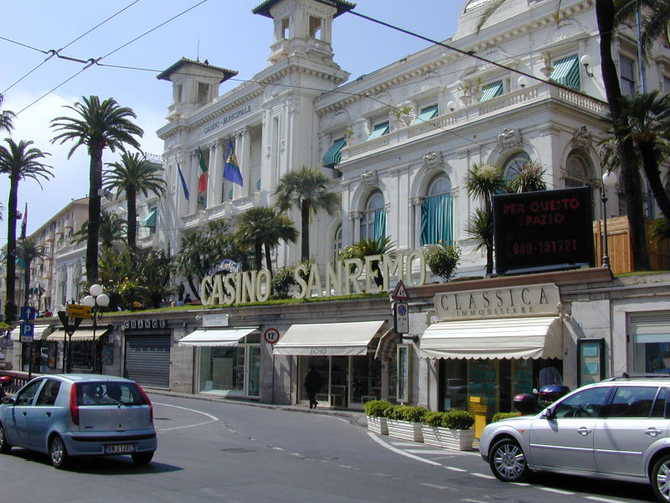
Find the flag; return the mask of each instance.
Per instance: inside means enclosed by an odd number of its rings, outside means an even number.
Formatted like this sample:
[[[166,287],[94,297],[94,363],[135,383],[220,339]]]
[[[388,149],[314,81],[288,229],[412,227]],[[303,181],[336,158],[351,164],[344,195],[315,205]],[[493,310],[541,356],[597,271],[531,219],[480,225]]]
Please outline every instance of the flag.
[[[23,218],[21,230],[21,234],[20,239],[24,239],[26,238],[27,224],[27,217],[28,215],[27,204],[26,202],[23,217]]]
[[[200,170],[201,168],[202,173],[207,173],[208,169],[207,164],[206,164],[202,150],[199,148],[196,150],[199,162]]]
[[[223,177],[228,180],[241,186],[243,186],[243,180],[237,160],[235,156],[233,143],[230,139],[228,146],[226,160],[225,160]]]
[[[208,179],[208,175],[207,173],[203,173],[199,176],[198,185],[198,193],[202,193],[207,191]]]
[[[184,193],[186,200],[190,199],[188,188],[182,172],[180,168],[179,163],[177,163],[178,173]]]

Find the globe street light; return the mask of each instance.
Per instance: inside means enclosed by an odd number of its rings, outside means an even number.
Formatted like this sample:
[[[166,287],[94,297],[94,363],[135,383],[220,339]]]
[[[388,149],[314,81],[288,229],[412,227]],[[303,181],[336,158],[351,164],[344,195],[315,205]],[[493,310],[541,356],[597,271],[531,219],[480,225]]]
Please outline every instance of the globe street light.
[[[613,171],[607,170],[602,175],[601,199],[603,208],[603,220],[604,224],[603,229],[604,230],[603,245],[602,267],[610,269],[610,262],[608,254],[608,241],[607,218],[607,203],[608,199],[607,194],[608,189],[612,189],[616,187],[617,181],[617,176]]]
[[[104,291],[103,287],[98,284],[93,284],[89,289],[90,295],[85,296],[81,301],[82,304],[91,307],[93,327],[93,339],[96,343],[96,337],[97,321],[100,309],[108,306],[110,302],[109,296]],[[100,365],[100,373],[102,373],[102,365]]]

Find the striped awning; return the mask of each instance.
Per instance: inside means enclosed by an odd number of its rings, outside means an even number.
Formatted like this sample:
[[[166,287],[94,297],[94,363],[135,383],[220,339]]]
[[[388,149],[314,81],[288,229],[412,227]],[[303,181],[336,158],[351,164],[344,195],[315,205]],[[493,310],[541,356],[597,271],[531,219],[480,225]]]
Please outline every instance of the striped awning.
[[[577,90],[579,90],[581,86],[579,60],[577,55],[573,55],[554,62],[554,69],[550,77],[551,80]]]
[[[384,135],[388,134],[390,128],[388,120],[387,122],[380,123],[374,126],[373,130],[367,139],[369,140],[380,137]]]
[[[340,163],[341,157],[341,151],[346,145],[346,139],[341,138],[334,141],[332,145],[325,154],[323,158],[323,165],[327,167],[333,167]]]
[[[79,328],[72,334],[71,340],[62,327],[46,337],[46,341],[53,342],[65,341],[63,340],[80,342],[87,341],[95,341],[108,334],[111,330],[111,328],[106,326],[100,327],[93,331],[92,327],[89,326],[85,327]]]
[[[143,221],[142,225],[146,227],[155,227],[156,225],[158,209],[157,208],[153,208],[148,214],[146,218]]]
[[[482,87],[480,102],[485,102],[499,96],[503,94],[504,90],[504,86],[502,81],[497,81],[486,85]]]
[[[438,104],[429,106],[422,109],[417,117],[414,119],[413,124],[415,124],[428,121],[428,120],[432,119],[438,115]]]
[[[371,342],[386,323],[379,321],[309,324],[293,324],[273,347],[273,355],[292,356],[359,356],[367,354]]]

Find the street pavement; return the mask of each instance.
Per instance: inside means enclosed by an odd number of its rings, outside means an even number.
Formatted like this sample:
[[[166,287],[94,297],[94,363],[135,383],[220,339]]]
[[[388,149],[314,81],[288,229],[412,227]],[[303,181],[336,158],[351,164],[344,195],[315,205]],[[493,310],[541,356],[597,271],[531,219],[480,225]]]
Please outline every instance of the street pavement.
[[[526,484],[504,484],[495,479],[477,453],[451,452],[420,444],[370,434],[351,417],[245,405],[152,394],[160,446],[151,466],[136,468],[124,457],[80,460],[67,472],[51,468],[46,457],[15,448],[11,455],[0,455],[0,502],[16,503],[41,501],[78,503],[191,502],[316,502],[332,503],[375,502],[511,502],[528,503],[653,501],[652,493],[646,486],[555,475],[536,475]]]

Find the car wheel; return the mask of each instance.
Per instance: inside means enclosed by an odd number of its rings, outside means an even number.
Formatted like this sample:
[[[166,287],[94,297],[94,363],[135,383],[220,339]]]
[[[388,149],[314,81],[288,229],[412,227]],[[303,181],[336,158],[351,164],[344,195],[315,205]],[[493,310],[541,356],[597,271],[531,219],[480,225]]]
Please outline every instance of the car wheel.
[[[11,450],[11,446],[7,441],[4,428],[2,424],[0,424],[0,453],[5,454],[10,452]]]
[[[500,480],[506,482],[517,482],[526,478],[528,474],[528,469],[524,452],[515,440],[509,438],[505,438],[495,443],[490,451],[490,467],[494,475]]]
[[[154,454],[154,450],[150,452],[133,454],[132,457],[133,463],[138,466],[146,465],[151,463]]]
[[[66,468],[69,462],[69,457],[66,450],[63,440],[60,436],[56,435],[52,439],[49,445],[49,454],[51,462],[54,467],[58,469],[62,469]]]
[[[670,455],[663,455],[654,465],[651,475],[651,482],[652,488],[658,501],[663,502],[670,502]]]

